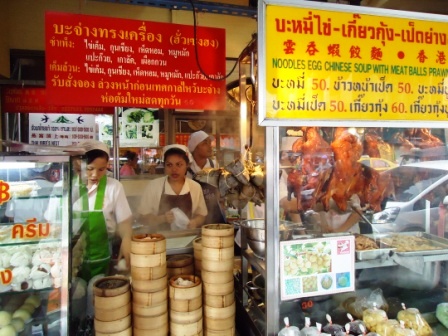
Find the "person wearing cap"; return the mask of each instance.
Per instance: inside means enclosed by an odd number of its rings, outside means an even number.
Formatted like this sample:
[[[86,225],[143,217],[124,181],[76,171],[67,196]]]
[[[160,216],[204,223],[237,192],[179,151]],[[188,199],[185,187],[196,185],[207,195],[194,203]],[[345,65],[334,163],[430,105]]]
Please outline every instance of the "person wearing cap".
[[[213,156],[213,152],[212,143],[215,138],[203,131],[198,131],[191,134],[188,141],[188,149],[192,155],[193,159],[190,164],[188,175],[191,179],[195,173],[206,168],[218,168],[217,163],[210,158]]]
[[[188,177],[193,178],[196,173],[207,168],[218,168],[218,164],[210,158],[213,156],[212,142],[215,138],[203,131],[197,131],[190,135],[188,143],[188,149],[192,155],[193,158],[188,169],[187,174]],[[197,182],[201,185],[208,211],[208,213],[204,224],[219,223],[224,223],[226,222],[223,210],[220,204],[219,189],[207,183]]]
[[[36,183],[30,186],[36,190],[33,191],[34,197],[17,197],[13,196],[7,204],[5,214],[9,219],[15,223],[22,223],[26,224],[28,220],[34,219],[36,223],[46,221],[45,216],[45,211],[48,207],[50,196],[52,192],[54,184],[53,182],[49,181],[51,163],[36,163],[36,167],[28,169],[28,181],[32,181]]]
[[[109,147],[101,141],[91,140],[78,144],[85,149],[87,183],[79,183],[79,197],[73,205],[74,216],[79,215],[83,221],[82,231],[85,241],[85,250],[80,272],[80,276],[87,281],[96,275],[108,273],[111,256],[111,241],[118,235],[121,239],[121,244],[118,259],[125,258],[128,268],[130,264],[130,250],[132,231],[132,213],[122,185],[119,181],[107,175],[107,168],[109,160]],[[82,172],[79,181],[83,179]]]
[[[188,219],[185,228],[189,229],[198,228],[203,225],[207,213],[207,209],[201,187],[199,184],[186,176],[189,160],[188,150],[184,145],[168,145],[164,149],[164,167],[166,176],[156,179],[150,181],[147,186],[143,194],[138,210],[142,224],[151,226],[154,231],[164,231],[177,228],[174,225],[176,220],[175,214],[179,212],[174,210],[180,209]]]

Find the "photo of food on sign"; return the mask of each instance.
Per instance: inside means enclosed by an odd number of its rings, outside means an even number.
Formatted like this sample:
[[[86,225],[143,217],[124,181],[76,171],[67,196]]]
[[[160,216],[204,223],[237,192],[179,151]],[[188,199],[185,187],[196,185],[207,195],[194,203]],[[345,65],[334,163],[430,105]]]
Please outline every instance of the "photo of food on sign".
[[[123,147],[154,147],[159,145],[159,109],[143,108],[124,108],[119,114],[119,120],[118,127],[120,139],[120,145]]]
[[[283,253],[285,257],[283,266],[285,276],[300,276],[332,272],[331,271],[331,250],[330,245],[325,242],[318,242],[314,243],[300,243],[284,246]]]

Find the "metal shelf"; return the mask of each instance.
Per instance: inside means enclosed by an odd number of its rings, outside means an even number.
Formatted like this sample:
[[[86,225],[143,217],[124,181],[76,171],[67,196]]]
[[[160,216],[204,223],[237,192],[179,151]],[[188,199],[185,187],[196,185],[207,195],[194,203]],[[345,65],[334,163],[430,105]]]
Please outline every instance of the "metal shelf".
[[[247,259],[250,265],[265,278],[266,278],[266,265],[265,261],[255,256],[251,249],[249,248],[247,249],[242,251],[243,256]]]

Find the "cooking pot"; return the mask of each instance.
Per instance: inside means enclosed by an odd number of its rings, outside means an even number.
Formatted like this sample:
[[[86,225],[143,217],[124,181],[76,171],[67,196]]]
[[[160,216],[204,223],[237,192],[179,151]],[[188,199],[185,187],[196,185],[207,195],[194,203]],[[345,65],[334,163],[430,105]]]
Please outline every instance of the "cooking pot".
[[[240,225],[243,229],[245,233],[247,238],[252,240],[259,241],[265,241],[265,219],[250,219],[248,220],[244,220],[240,221]],[[280,221],[280,240],[284,241],[292,239],[293,234],[295,229],[298,229],[302,227],[301,225],[293,222],[285,221]]]
[[[260,300],[264,301],[265,299],[265,281],[261,274],[256,274],[258,275],[254,276],[252,280],[247,282],[246,286],[250,291],[252,295],[256,300]]]

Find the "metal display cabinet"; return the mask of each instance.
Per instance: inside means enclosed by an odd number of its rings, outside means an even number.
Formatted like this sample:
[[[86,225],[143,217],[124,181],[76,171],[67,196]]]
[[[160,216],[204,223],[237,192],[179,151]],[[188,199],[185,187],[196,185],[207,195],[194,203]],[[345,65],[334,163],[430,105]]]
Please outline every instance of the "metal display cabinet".
[[[354,291],[327,295],[306,296],[282,301],[281,285],[281,253],[280,206],[269,206],[266,212],[266,259],[261,259],[255,256],[248,245],[243,229],[241,237],[242,272],[236,278],[236,294],[241,315],[245,317],[251,335],[276,335],[283,326],[283,317],[288,317],[291,324],[303,328],[306,317],[310,317],[313,324],[317,322],[326,324],[325,313],[332,314],[334,323],[343,324],[347,322],[346,312],[351,312],[347,304],[350,298],[368,297],[374,289],[381,289],[384,300],[388,303],[388,317],[395,319],[403,301],[407,307],[418,308],[433,330],[434,335],[445,335],[447,331],[438,321],[435,314],[437,303],[447,302],[446,285],[446,263],[448,259],[448,239],[429,232],[397,232],[406,241],[410,241],[412,237],[428,238],[436,249],[434,250],[401,251],[382,246],[377,251],[356,251],[351,261],[354,269]],[[267,168],[276,171],[281,169],[279,158],[282,139],[286,128],[269,127],[267,131]],[[275,192],[266,194],[266,204],[279,204],[279,183],[278,174],[267,174],[267,185]],[[252,289],[258,287],[250,283],[251,275],[260,274],[265,280],[265,292],[262,299]],[[368,223],[374,234],[362,226],[361,233],[368,237],[381,240],[394,234],[393,232],[381,233],[375,232],[375,223]],[[313,236],[320,237],[321,233],[316,232],[316,226],[305,216],[304,226],[308,229],[305,238]],[[438,221],[431,221],[431,227],[433,232]],[[366,218],[361,220],[361,224],[368,224],[363,222],[370,219]],[[337,234],[328,234],[323,237],[337,236]],[[294,236],[295,241],[300,241],[300,237]]]
[[[59,150],[58,154],[32,155],[26,151],[0,153],[0,196],[1,200],[0,249],[1,268],[0,275],[0,308],[3,318],[12,320],[7,328],[16,328],[17,335],[67,335],[69,320],[70,254],[69,250],[72,233],[70,183],[72,157]]]
[[[415,45],[398,33],[406,34],[410,25],[415,32],[430,29],[436,31],[446,31],[446,18],[430,14],[379,10],[365,7],[303,1],[263,0],[258,3],[258,46],[246,52],[246,63],[240,62],[240,93],[249,79],[257,94],[255,108],[259,125],[265,128],[266,209],[265,218],[265,240],[266,259],[261,270],[265,277],[264,335],[275,336],[283,326],[283,316],[289,316],[292,325],[304,326],[304,317],[310,317],[312,322],[326,324],[325,313],[331,313],[335,323],[346,324],[349,295],[361,297],[370,295],[370,289],[379,288],[389,307],[388,316],[395,319],[403,301],[410,308],[418,308],[433,329],[433,335],[446,335],[447,331],[435,317],[437,303],[447,302],[446,287],[446,215],[442,215],[443,202],[438,201],[439,206],[433,206],[436,198],[431,186],[445,181],[446,150],[443,157],[424,158],[412,155],[412,159],[433,161],[433,168],[424,163],[402,166],[421,171],[419,180],[407,179],[408,198],[397,198],[401,178],[411,176],[406,173],[391,173],[393,192],[378,187],[382,178],[366,178],[364,172],[374,170],[361,168],[358,159],[363,155],[399,162],[400,155],[407,152],[422,151],[429,147],[440,147],[446,149],[448,124],[446,120],[445,84],[436,84],[427,70],[440,65],[436,57],[426,59],[424,64],[416,57],[403,57]],[[284,149],[300,157],[291,166],[302,166],[309,155],[311,159],[307,164],[314,165],[310,171],[294,167],[305,183],[320,175],[315,158],[322,159],[329,153],[338,164],[339,173],[357,167],[358,171],[338,179],[334,172],[320,181],[327,183],[334,176],[332,188],[337,189],[346,196],[356,189],[363,204],[370,204],[374,214],[363,213],[362,222],[370,223],[370,233],[386,233],[397,232],[405,241],[410,240],[399,227],[406,227],[406,219],[415,236],[425,233],[432,244],[439,244],[436,253],[418,249],[403,252],[395,250],[367,261],[354,253],[351,261],[345,262],[351,266],[350,283],[355,287],[346,292],[322,291],[312,298],[313,290],[294,300],[285,299],[285,244],[280,241],[280,183],[278,174],[281,169],[280,154]],[[368,69],[373,58],[365,55],[381,48],[381,56],[375,60],[385,69],[405,64],[410,68],[422,70],[417,80],[413,73],[402,73],[359,71],[361,67]],[[336,201],[335,197],[322,198],[321,192],[329,192],[321,184],[312,191],[299,181],[295,192],[300,198],[320,202],[327,207],[329,199]],[[387,41],[378,35],[366,38],[344,33],[353,22],[353,29],[379,29],[382,24],[394,35]],[[334,147],[329,145],[338,138],[336,131],[347,131],[363,142],[360,147]],[[360,188],[353,188],[347,184],[361,176],[371,181]],[[313,139],[304,134],[309,128],[314,131],[314,147],[310,142],[305,152],[299,138],[305,141]],[[438,54],[435,45],[421,44],[422,53]],[[410,202],[412,193],[422,196],[421,202],[405,207],[403,203]],[[297,207],[306,226],[308,218],[308,207]],[[355,46],[366,53],[359,58],[348,51]],[[254,261],[243,250],[243,268]],[[333,278],[333,285],[346,286],[348,282]],[[379,190],[384,190],[383,199],[367,194],[374,194]],[[426,173],[432,174],[429,170],[435,171],[437,176],[429,181]],[[326,147],[320,141],[319,134],[329,143]],[[442,189],[438,196],[446,196],[447,190]],[[343,70],[342,63],[350,67]],[[242,143],[246,139],[241,131]],[[379,88],[383,83],[388,89]],[[248,303],[245,311],[251,311]],[[245,108],[242,100],[241,111]]]

